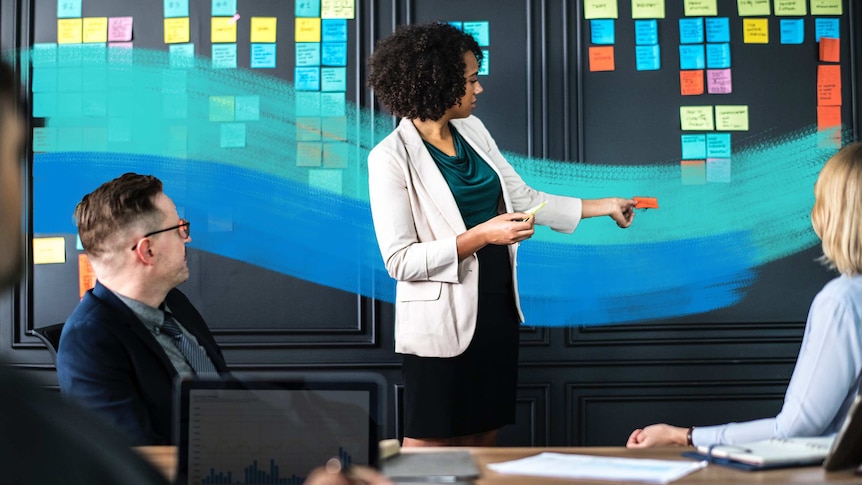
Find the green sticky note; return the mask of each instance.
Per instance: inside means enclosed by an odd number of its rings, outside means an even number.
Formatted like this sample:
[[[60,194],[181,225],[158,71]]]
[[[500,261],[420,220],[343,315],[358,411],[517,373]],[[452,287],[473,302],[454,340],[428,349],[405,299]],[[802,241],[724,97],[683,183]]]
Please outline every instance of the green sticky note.
[[[684,131],[714,131],[713,106],[680,106],[680,113],[681,129]]]
[[[234,121],[234,113],[235,101],[233,96],[210,96],[209,101],[209,121],[219,122],[228,121]]]
[[[632,19],[654,19],[665,18],[665,0],[632,0]]]
[[[771,0],[737,0],[737,9],[739,17],[750,16],[767,16],[771,15]]]
[[[803,16],[807,15],[807,5],[806,7],[807,0],[777,0],[774,5],[774,16]]]
[[[749,117],[747,105],[717,105],[715,108],[715,119],[716,129],[720,131],[749,131]]]
[[[614,19],[618,18],[618,4],[617,0],[584,0],[584,19]]]
[[[811,0],[810,4],[811,10],[811,15],[835,15],[839,16],[843,14],[843,9],[842,0]]]
[[[685,16],[717,16],[717,4],[716,0],[685,0],[684,5],[684,12]]]

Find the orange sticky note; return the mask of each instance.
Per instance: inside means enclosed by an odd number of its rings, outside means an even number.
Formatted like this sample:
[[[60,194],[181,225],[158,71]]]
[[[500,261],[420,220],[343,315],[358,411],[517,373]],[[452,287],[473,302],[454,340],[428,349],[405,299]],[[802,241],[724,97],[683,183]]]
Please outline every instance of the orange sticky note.
[[[821,37],[819,45],[819,55],[820,61],[829,62],[840,62],[840,39],[834,38]]]
[[[614,46],[602,46],[600,47],[589,47],[589,55],[590,71],[615,71],[614,52]]]
[[[640,209],[654,208],[657,209],[658,207],[657,198],[653,197],[639,197],[637,196],[633,198],[636,202],[635,208]]]
[[[95,286],[96,276],[86,254],[78,254],[79,278],[79,298],[82,298],[87,291]]]
[[[840,106],[842,103],[841,88],[841,71],[840,65],[826,65],[822,64],[818,66],[817,86],[818,106]]]
[[[680,73],[680,85],[681,95],[700,95],[704,93],[704,70],[682,70]]]
[[[820,131],[840,126],[841,124],[841,111],[840,106],[817,106],[817,124]]]

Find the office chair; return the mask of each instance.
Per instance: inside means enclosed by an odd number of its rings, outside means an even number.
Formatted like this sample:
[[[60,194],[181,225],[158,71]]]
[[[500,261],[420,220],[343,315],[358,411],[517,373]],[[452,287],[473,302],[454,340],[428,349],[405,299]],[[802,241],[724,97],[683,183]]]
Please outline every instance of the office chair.
[[[32,329],[31,334],[41,340],[46,346],[54,363],[56,364],[57,351],[59,347],[60,339],[63,327],[65,322],[56,324]]]

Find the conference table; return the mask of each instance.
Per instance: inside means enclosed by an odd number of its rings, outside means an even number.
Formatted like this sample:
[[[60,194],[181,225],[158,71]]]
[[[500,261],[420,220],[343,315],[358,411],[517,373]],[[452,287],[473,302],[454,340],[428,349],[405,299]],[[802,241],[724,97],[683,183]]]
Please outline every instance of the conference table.
[[[565,484],[606,485],[613,483],[627,483],[618,481],[570,480],[546,478],[532,476],[504,475],[487,469],[488,464],[502,462],[530,456],[546,451],[552,452],[602,456],[675,460],[687,460],[680,456],[682,448],[629,449],[622,447],[555,447],[551,448],[507,447],[494,447],[492,448],[468,448],[480,470],[482,476],[475,481],[475,485],[517,484],[554,485]],[[806,467],[754,472],[747,472],[717,465],[710,465],[676,480],[672,484],[717,484],[740,483],[748,484],[759,483],[792,484],[851,483],[862,484],[862,476],[856,476],[854,469],[832,472],[827,472],[820,467]],[[176,448],[171,446],[136,447],[136,450],[157,467],[172,481],[175,477],[177,463]],[[403,453],[424,452],[433,452],[435,449],[409,450],[402,450]]]

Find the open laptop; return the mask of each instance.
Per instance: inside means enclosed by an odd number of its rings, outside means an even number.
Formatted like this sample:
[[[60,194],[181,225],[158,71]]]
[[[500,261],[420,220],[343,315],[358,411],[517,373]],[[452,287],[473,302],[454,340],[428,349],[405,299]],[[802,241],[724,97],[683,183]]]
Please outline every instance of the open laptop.
[[[381,393],[385,389],[379,379],[350,376],[345,378],[295,377],[272,379],[210,380],[185,380],[180,382],[175,412],[178,455],[177,484],[232,483],[302,483],[311,470],[325,464],[328,459],[338,456],[344,464],[376,465],[383,412]]]
[[[805,438],[771,439],[737,445],[699,446],[697,452],[686,452],[684,456],[708,460],[715,463],[747,470],[760,470],[791,467],[821,465],[828,471],[838,470],[858,466],[862,463],[862,396],[857,395],[850,407],[839,432],[834,436]]]

